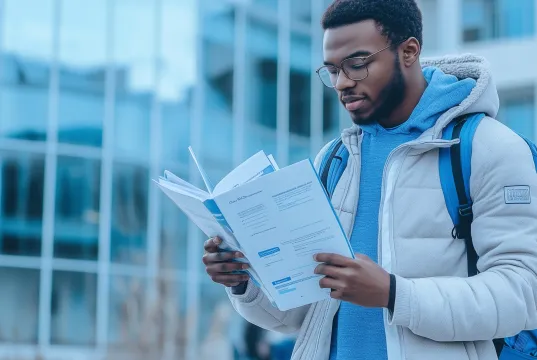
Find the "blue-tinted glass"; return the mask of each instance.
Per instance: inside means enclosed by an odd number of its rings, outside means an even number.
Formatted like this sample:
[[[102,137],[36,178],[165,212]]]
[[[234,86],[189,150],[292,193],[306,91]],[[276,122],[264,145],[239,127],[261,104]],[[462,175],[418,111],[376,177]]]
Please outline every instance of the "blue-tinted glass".
[[[235,139],[233,139],[233,105],[234,63],[234,9],[229,5],[215,8],[208,8],[207,12],[203,17],[203,58],[202,62],[204,75],[203,86],[204,105],[203,110],[203,124],[202,129],[204,166],[208,168],[218,166],[231,170],[233,158],[233,146]]]
[[[197,72],[196,43],[197,38],[196,27],[196,12],[197,0],[178,1],[174,0],[163,0],[161,6],[162,32],[161,30],[160,68],[158,80],[158,95],[160,103],[160,113],[162,121],[161,134],[161,153],[164,160],[187,162],[189,154],[187,149],[190,139],[190,124],[193,120],[191,111],[193,87],[197,81],[196,76]]]
[[[151,0],[116,0],[114,4],[114,17],[113,36],[114,42],[113,57],[116,69],[116,93],[114,141],[114,146],[116,154],[147,160],[149,159],[149,151],[151,108],[155,84],[155,14],[155,2]]]
[[[113,167],[112,212],[111,247],[111,258],[113,262],[141,265],[145,263],[146,256],[147,222],[148,206],[148,185],[149,181],[148,170],[145,166],[120,163],[115,163]]]
[[[311,20],[311,0],[290,0],[290,10],[292,22],[298,20],[308,24]],[[278,1],[273,1],[276,3]]]
[[[38,256],[41,252],[42,223],[43,213],[43,193],[45,164],[43,155],[20,152],[16,153],[2,151],[0,155],[0,165],[1,171],[0,186],[1,190],[0,197],[2,206],[0,212],[0,253],[13,255]]]
[[[97,0],[89,2],[82,0],[61,1],[59,58],[60,62],[59,79],[60,83],[58,133],[58,141],[66,143],[94,146],[102,146],[102,125],[104,113],[104,96],[106,76],[106,47],[107,29],[106,22],[107,0]]]
[[[535,115],[534,104],[530,101],[525,102],[514,102],[502,104],[502,110],[500,114],[500,120],[503,122],[514,131],[530,139],[534,140],[535,136],[535,129],[534,131],[535,121],[534,117]]]
[[[268,154],[277,156],[276,151],[277,142],[276,135],[277,113],[277,72],[278,40],[276,27],[267,23],[262,23],[255,19],[249,19],[246,33],[247,43],[245,75],[246,83],[246,130],[245,149],[248,156],[252,155],[260,150],[264,150]],[[287,164],[278,164],[282,167]]]
[[[198,353],[200,359],[233,359],[233,348],[232,344],[244,343],[244,334],[237,328],[237,324],[243,324],[238,314],[233,310],[225,292],[220,285],[204,281],[201,285],[200,301],[198,313],[198,340],[199,348]],[[214,346],[216,338],[218,341],[219,346]]]
[[[466,41],[472,41],[487,40],[497,38],[517,38],[535,35],[535,0],[464,0],[462,8],[463,38]]]
[[[160,239],[160,264],[161,268],[170,269],[187,270],[187,245],[188,227],[189,221],[186,216],[175,204],[170,198],[161,192],[161,216]],[[168,170],[183,179],[187,180],[185,168],[182,172],[177,166],[166,166],[164,170]]]
[[[2,29],[0,43],[2,47],[0,51],[0,137],[6,137],[33,140],[45,140],[48,116],[48,93],[50,74],[50,62],[52,55],[52,17],[53,11],[52,0],[35,1],[31,0],[4,0],[2,19],[1,25]]]
[[[112,350],[121,349],[125,351],[136,351],[142,343],[148,344],[149,336],[148,331],[152,330],[146,327],[150,325],[148,321],[149,317],[147,312],[146,301],[146,281],[142,278],[119,276],[111,276],[110,281],[109,324],[108,337],[108,341]]]
[[[307,35],[292,34],[291,39],[290,85],[289,98],[289,122],[290,134],[289,161],[293,163],[310,157],[310,135],[311,129],[310,122],[311,118],[310,114],[311,108],[311,79],[312,75],[311,62],[311,37]]]
[[[335,90],[322,86],[324,87],[323,96],[323,121],[324,139],[324,143],[330,141],[339,136],[341,132],[339,119],[341,110],[348,120],[344,125],[344,127],[349,127],[353,124],[345,108],[344,109],[341,105],[337,94]]]
[[[11,344],[16,343],[37,344],[38,320],[39,294],[39,270],[22,269],[14,268],[0,267],[0,282],[3,296],[0,296],[0,343],[6,342]]]
[[[54,240],[54,256],[64,258],[96,260],[98,255],[98,246],[100,199],[100,160],[63,156],[58,158],[56,181],[56,192]]]
[[[53,277],[51,307],[51,344],[94,346],[96,337],[96,302],[97,276],[94,274],[62,271],[53,271]]]
[[[500,37],[506,37],[511,38],[522,37],[534,34],[535,30],[534,23],[535,25],[535,0],[498,0],[498,13],[501,15],[498,17]]]

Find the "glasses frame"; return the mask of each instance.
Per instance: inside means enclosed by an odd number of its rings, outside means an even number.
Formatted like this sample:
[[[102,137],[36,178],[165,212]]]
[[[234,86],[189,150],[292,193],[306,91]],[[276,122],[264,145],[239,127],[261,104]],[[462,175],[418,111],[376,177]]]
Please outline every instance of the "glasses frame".
[[[391,44],[369,55],[365,56],[358,56],[345,59],[341,62],[339,66],[333,65],[324,65],[318,68],[316,72],[319,78],[324,85],[329,88],[335,88],[341,72],[342,70],[344,74],[349,80],[356,81],[361,81],[367,78],[369,74],[368,67],[369,63],[366,62],[366,60],[373,56],[378,54],[383,51],[393,46],[393,44]],[[365,76],[359,79],[354,79],[350,77],[343,67],[344,63],[350,60],[354,60],[356,59],[360,59],[364,62],[364,66],[366,71]],[[336,84],[331,86],[327,85],[322,79],[320,73],[321,69],[332,67],[337,69],[337,73]]]

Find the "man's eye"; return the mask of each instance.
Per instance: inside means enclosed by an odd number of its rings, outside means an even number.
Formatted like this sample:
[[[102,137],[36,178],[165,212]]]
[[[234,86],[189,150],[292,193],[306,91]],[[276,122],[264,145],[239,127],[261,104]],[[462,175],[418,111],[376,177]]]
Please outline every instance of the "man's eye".
[[[353,64],[351,67],[351,69],[355,70],[359,70],[365,67],[365,64]]]

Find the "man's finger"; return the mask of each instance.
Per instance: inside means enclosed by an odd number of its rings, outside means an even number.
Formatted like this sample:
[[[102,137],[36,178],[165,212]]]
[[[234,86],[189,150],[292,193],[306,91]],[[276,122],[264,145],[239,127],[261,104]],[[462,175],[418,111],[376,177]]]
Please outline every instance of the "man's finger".
[[[320,287],[322,288],[326,288],[338,290],[344,288],[344,286],[339,280],[327,277],[323,277],[319,282]]]
[[[330,253],[320,253],[315,255],[314,256],[314,260],[318,262],[325,263],[336,266],[344,267],[348,267],[352,265],[353,263],[353,259],[336,254]]]
[[[242,253],[238,252],[226,252],[220,251],[222,252],[218,252],[206,253],[203,257],[203,262],[206,266],[207,265],[214,263],[223,262],[228,262],[234,259],[242,258],[244,257]]]
[[[211,238],[206,241],[205,240],[204,247],[205,251],[208,252],[213,253],[218,251],[218,247],[221,243],[221,239],[217,237],[213,238]]]
[[[330,265],[324,264],[320,264],[315,268],[314,273],[317,274],[324,275],[333,278],[338,279],[341,275],[341,267],[338,267]]]
[[[343,292],[339,290],[333,290],[332,292],[331,290],[330,296],[331,298],[339,300],[343,300]]]
[[[250,280],[248,275],[228,274],[216,274],[211,276],[211,279],[215,282],[222,284],[237,283],[239,283]]]
[[[222,263],[213,263],[207,266],[206,270],[209,275],[221,273],[228,273],[234,271],[238,271],[245,270],[249,268],[248,264],[232,262],[224,262]]]

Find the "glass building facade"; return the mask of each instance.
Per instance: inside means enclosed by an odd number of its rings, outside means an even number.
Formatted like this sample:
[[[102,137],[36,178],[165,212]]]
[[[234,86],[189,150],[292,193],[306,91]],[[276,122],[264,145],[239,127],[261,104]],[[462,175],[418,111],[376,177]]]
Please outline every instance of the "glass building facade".
[[[244,347],[244,322],[232,311],[224,291],[206,276],[201,260],[204,237],[152,182],[166,169],[201,186],[197,171],[189,159],[187,147],[191,144],[215,182],[241,161],[261,149],[274,154],[280,166],[313,156],[325,142],[337,136],[349,120],[333,92],[320,84],[314,71],[322,62],[322,33],[318,21],[330,0],[0,0],[0,359],[34,359],[38,355],[46,359],[234,359],[234,353]],[[529,41],[535,45],[535,0],[420,0],[425,22],[425,55],[445,52],[444,44],[456,44],[448,50],[482,51],[482,43]],[[536,94],[537,75],[521,81],[504,76],[499,84],[502,106],[499,119],[535,140]],[[505,62],[516,61],[518,53],[497,53]],[[452,21],[457,25],[452,38],[441,26]],[[505,69],[490,58],[496,71]],[[444,9],[459,9],[450,15]]]

